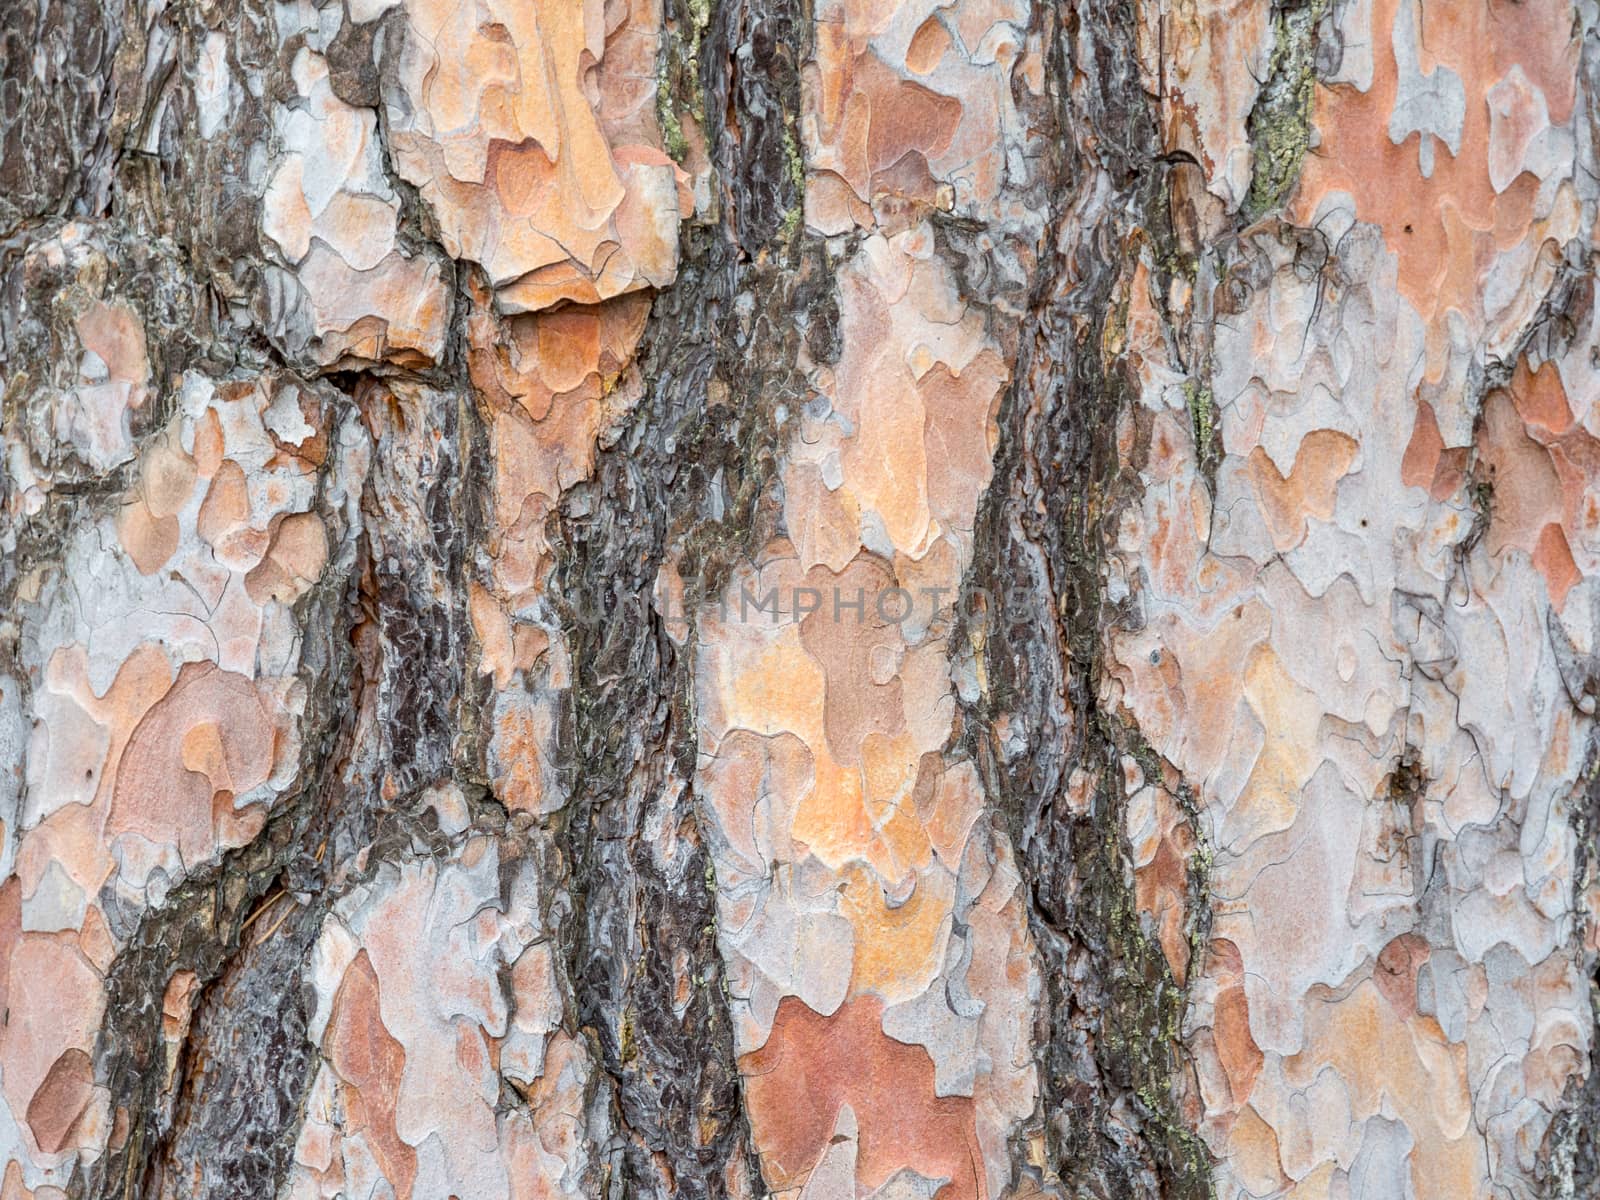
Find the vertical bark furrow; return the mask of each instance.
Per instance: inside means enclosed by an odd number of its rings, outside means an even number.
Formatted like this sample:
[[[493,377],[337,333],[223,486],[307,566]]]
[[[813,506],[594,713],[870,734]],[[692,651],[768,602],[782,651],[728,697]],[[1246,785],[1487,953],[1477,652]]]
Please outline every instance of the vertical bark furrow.
[[[1047,1171],[1076,1191],[1096,1196],[1202,1196],[1208,1194],[1209,1159],[1179,1106],[1186,1058],[1177,1037],[1186,1005],[1181,979],[1141,915],[1125,830],[1129,764],[1161,783],[1162,766],[1134,728],[1101,703],[1105,629],[1130,617],[1107,592],[1116,518],[1140,484],[1119,453],[1118,438],[1149,436],[1139,426],[1125,332],[1141,249],[1172,253],[1165,202],[1169,174],[1139,70],[1131,5],[1078,5],[1055,45],[1063,160],[1058,178],[1072,181],[1051,210],[1056,237],[1030,300],[1015,377],[1003,407],[996,476],[980,518],[978,555],[967,585],[1001,601],[983,640],[990,690],[972,708],[977,744],[998,805],[1018,842],[1049,1000],[1039,1038],[1043,1051],[1041,1101],[1048,1137]],[[1206,903],[1202,866],[1189,864],[1188,925],[1198,921]]]
[[[692,11],[668,12],[680,38],[695,37],[696,92],[670,99],[706,150],[720,221],[690,227],[675,287],[657,300],[641,344],[647,394],[598,460],[593,481],[574,489],[564,505],[557,579],[573,630],[572,793],[567,821],[576,909],[571,967],[582,1022],[596,1031],[607,1071],[616,1079],[629,1195],[746,1195],[754,1169],[733,1058],[724,980],[715,955],[714,879],[693,801],[695,707],[689,659],[684,654],[684,602],[659,591],[668,560],[715,579],[772,518],[766,491],[775,466],[774,411],[804,401],[794,364],[802,338],[824,337],[832,316],[821,248],[785,222],[800,200],[789,163],[807,26],[800,4],[719,4],[703,28]],[[731,103],[742,117],[735,128],[720,122]]]

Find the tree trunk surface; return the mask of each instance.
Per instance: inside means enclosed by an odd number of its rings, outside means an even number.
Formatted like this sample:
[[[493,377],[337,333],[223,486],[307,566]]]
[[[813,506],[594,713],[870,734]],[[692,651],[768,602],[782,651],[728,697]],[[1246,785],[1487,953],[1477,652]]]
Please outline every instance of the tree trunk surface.
[[[0,881],[0,1197],[4,1200],[550,1200],[554,1198],[1487,1200],[1600,1195],[1596,821],[1600,814],[1600,5],[1591,0],[211,0],[0,0]]]

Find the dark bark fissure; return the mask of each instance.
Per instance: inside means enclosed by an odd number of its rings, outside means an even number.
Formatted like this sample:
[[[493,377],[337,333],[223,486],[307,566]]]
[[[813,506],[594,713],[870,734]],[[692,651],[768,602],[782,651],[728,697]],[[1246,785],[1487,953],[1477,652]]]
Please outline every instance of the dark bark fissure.
[[[686,226],[677,283],[655,302],[640,354],[646,395],[601,453],[593,479],[567,494],[560,515],[555,593],[568,614],[574,677],[563,743],[573,745],[564,837],[575,909],[569,963],[581,1023],[591,1032],[614,1088],[623,1139],[621,1172],[627,1196],[727,1196],[731,1172],[759,1192],[742,1106],[716,933],[714,875],[693,800],[696,742],[691,656],[672,641],[651,600],[659,569],[670,559],[710,587],[775,529],[774,479],[782,422],[806,402],[800,347],[826,359],[837,340],[832,282],[820,243],[796,234],[800,182],[794,170],[800,65],[810,45],[810,14],[803,0],[756,0],[703,10],[669,5],[670,55],[685,111],[670,121],[701,117],[719,194],[715,224]]]
[[[1133,419],[1131,367],[1109,348],[1126,317],[1134,267],[1143,245],[1153,240],[1154,276],[1175,257],[1166,209],[1165,173],[1151,101],[1140,86],[1132,5],[1113,2],[1075,5],[1055,37],[1051,74],[1058,101],[1060,163],[1049,237],[1001,419],[995,480],[980,512],[975,563],[967,583],[1005,601],[988,618],[984,648],[990,692],[967,710],[989,795],[1010,826],[1032,901],[1030,924],[1039,950],[1048,1003],[1039,1042],[1048,1174],[1076,1194],[1103,1197],[1196,1197],[1209,1195],[1209,1156],[1180,1113],[1174,1080],[1186,1066],[1178,1037],[1186,1000],[1153,935],[1140,924],[1124,831],[1123,757],[1132,757],[1158,782],[1162,766],[1135,730],[1098,703],[1106,627],[1136,620],[1105,597],[1107,547],[1116,517],[1139,485],[1121,471],[1116,440],[1119,420]],[[1204,921],[1203,859],[1190,865],[1190,922]],[[1075,815],[1064,801],[1076,771],[1092,779],[1087,811]],[[999,718],[1007,728],[1021,743],[1000,741]]]
[[[450,851],[421,795],[428,786],[455,778],[467,787],[476,829],[503,830],[505,812],[477,787],[461,758],[467,643],[463,572],[469,538],[480,525],[471,508],[484,480],[462,464],[482,461],[462,449],[477,432],[452,393],[429,394],[405,408],[381,382],[361,373],[331,378],[349,391],[330,403],[331,420],[344,415],[336,400],[367,412],[379,446],[362,500],[363,526],[355,540],[355,562],[303,601],[308,725],[299,775],[307,784],[279,806],[258,838],[181,884],[158,906],[144,912],[108,975],[108,1005],[95,1054],[128,1127],[99,1165],[74,1179],[74,1197],[174,1196],[190,1200],[275,1196],[287,1174],[318,1054],[304,1034],[313,999],[305,991],[306,968],[325,918],[341,897],[387,862]],[[161,1034],[163,992],[179,970],[196,973],[199,997],[169,1088]],[[386,422],[403,435],[385,445]]]
[[[329,900],[325,884],[333,861],[314,849],[328,815],[340,812],[338,768],[347,755],[352,721],[334,720],[309,736],[301,767],[308,786],[281,807],[256,839],[180,885],[160,906],[146,911],[107,975],[108,1003],[95,1054],[126,1132],[97,1166],[75,1178],[72,1195],[110,1200],[138,1196],[271,1196],[286,1170],[302,1094],[309,1079],[310,1049],[303,1036],[306,1007],[297,985]],[[347,623],[333,608],[344,596],[325,596],[327,640],[317,639],[303,676],[312,687],[311,712],[347,712],[335,693],[351,668]],[[162,997],[179,970],[196,974],[200,1000],[169,1085],[162,1034]]]
[[[122,41],[123,14],[116,0],[82,3],[77,0],[5,0],[0,5],[0,240],[42,217],[99,213],[105,207],[116,150],[109,135],[114,96],[113,69]]]
[[[275,1195],[291,1159],[303,1097],[314,1067],[314,1052],[306,1034],[311,1002],[299,985],[326,912],[327,896],[291,889],[288,869],[277,875],[238,926],[237,943],[200,997],[178,1062],[171,1124],[144,1156],[142,1196],[222,1197]]]
[[[348,648],[333,668],[313,672],[328,688],[327,700],[313,711],[328,714],[332,731],[311,772],[320,794],[298,818],[296,839],[273,883],[285,898],[248,919],[258,924],[205,996],[191,1032],[178,1126],[150,1171],[162,1194],[196,1198],[276,1195],[287,1173],[318,1054],[304,1034],[312,1003],[305,981],[311,952],[332,905],[386,863],[447,854],[470,832],[504,833],[505,810],[474,781],[478,773],[468,760],[468,629],[462,581],[470,540],[481,524],[474,506],[487,481],[470,446],[480,431],[455,392],[421,392],[405,400],[369,376],[346,378],[352,400],[366,415],[378,446],[362,503],[364,523],[344,615],[336,624]],[[452,780],[463,786],[474,821],[465,834],[446,837],[426,801],[426,788]],[[507,844],[508,861],[525,848]]]

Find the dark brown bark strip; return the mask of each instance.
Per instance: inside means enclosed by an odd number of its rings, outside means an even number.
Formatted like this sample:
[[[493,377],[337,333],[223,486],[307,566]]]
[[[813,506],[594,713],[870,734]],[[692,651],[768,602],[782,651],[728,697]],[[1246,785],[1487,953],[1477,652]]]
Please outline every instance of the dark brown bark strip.
[[[1157,767],[1136,731],[1102,708],[1098,694],[1105,629],[1129,616],[1105,596],[1107,542],[1120,506],[1138,482],[1122,471],[1116,442],[1120,420],[1131,418],[1131,366],[1110,349],[1113,324],[1126,318],[1132,273],[1142,242],[1171,239],[1164,208],[1170,163],[1163,160],[1152,104],[1140,83],[1131,3],[1074,4],[1054,31],[1050,69],[1058,106],[1052,233],[1028,308],[1013,383],[1004,403],[995,478],[980,515],[977,556],[968,584],[994,597],[984,649],[991,692],[968,713],[989,792],[1010,826],[1033,902],[1030,924],[1042,959],[1049,1003],[1038,1035],[1048,1175],[1076,1194],[1104,1197],[1201,1197],[1209,1194],[1209,1156],[1178,1108],[1178,1078],[1185,1061],[1177,1038],[1186,1000],[1152,935],[1140,925],[1124,831],[1122,759],[1128,755]],[[1092,780],[1088,810],[1074,815],[1066,796],[1076,771]],[[1204,875],[1191,867],[1192,913],[1204,911]]]
[[[595,1032],[606,1069],[613,1078],[625,1141],[620,1177],[626,1196],[721,1197],[736,1177],[759,1188],[742,1105],[716,939],[714,882],[694,805],[695,738],[692,658],[672,640],[651,599],[660,567],[678,557],[686,573],[713,580],[775,520],[769,485],[776,467],[774,410],[804,404],[806,392],[796,364],[802,341],[825,360],[833,336],[832,284],[819,242],[794,235],[800,196],[793,166],[800,81],[811,32],[804,0],[749,0],[716,5],[704,29],[683,3],[668,9],[676,62],[699,63],[699,75],[680,74],[673,102],[702,117],[720,197],[717,222],[687,227],[678,282],[657,299],[640,353],[647,395],[601,457],[593,479],[569,492],[563,507],[558,586],[572,620],[571,797],[564,815],[575,910],[569,963],[582,1023]],[[693,976],[686,1004],[677,994],[684,969]],[[707,404],[717,388],[727,402]]]

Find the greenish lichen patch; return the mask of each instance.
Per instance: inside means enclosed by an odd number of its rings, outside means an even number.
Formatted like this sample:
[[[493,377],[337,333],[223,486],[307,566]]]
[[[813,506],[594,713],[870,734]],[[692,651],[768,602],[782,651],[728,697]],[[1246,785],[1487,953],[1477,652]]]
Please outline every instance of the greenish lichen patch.
[[[783,147],[788,180],[793,193],[796,198],[786,211],[780,230],[780,234],[785,243],[791,241],[799,230],[803,219],[805,179],[805,170],[803,154],[794,131],[794,115],[786,112],[783,133]]]
[[[705,100],[701,72],[702,49],[713,13],[712,0],[685,0],[670,13],[662,41],[657,70],[656,113],[666,152],[681,165],[688,156],[689,146],[684,126],[685,115],[701,126],[705,120]]]
[[[1329,0],[1292,0],[1274,7],[1272,18],[1273,49],[1267,77],[1247,123],[1253,154],[1253,176],[1244,207],[1245,216],[1252,221],[1282,206],[1298,180],[1303,159],[1310,145],[1316,78],[1317,28],[1328,9]]]
[[[657,83],[656,106],[658,123],[661,129],[665,151],[681,165],[688,155],[688,146],[675,103],[669,76],[664,61]]]
[[[1187,407],[1190,414],[1199,471],[1206,480],[1212,495],[1216,495],[1216,476],[1221,457],[1220,430],[1220,419],[1213,393],[1209,385],[1194,379],[1184,381],[1183,390]]]
[[[1129,757],[1139,764],[1147,782],[1170,777],[1164,762],[1134,726],[1101,710],[1086,745],[1088,761],[1099,761],[1092,810],[1098,815],[1072,839],[1083,878],[1079,918],[1087,929],[1098,927],[1106,932],[1108,973],[1102,1034],[1113,1053],[1119,1084],[1132,1093],[1142,1110],[1143,1138],[1161,1165],[1171,1195],[1201,1200],[1213,1196],[1210,1153],[1184,1119],[1179,1099],[1183,1028],[1189,1000],[1185,984],[1179,981],[1149,923],[1140,913],[1125,835],[1127,796],[1121,761]],[[1187,934],[1190,976],[1198,969],[1209,933],[1209,882],[1211,858],[1190,789],[1181,783],[1172,795],[1187,818],[1196,846],[1187,863]]]

